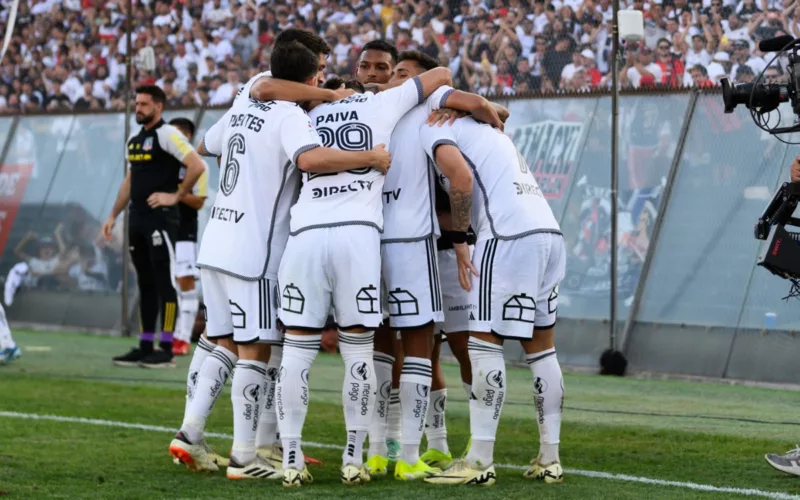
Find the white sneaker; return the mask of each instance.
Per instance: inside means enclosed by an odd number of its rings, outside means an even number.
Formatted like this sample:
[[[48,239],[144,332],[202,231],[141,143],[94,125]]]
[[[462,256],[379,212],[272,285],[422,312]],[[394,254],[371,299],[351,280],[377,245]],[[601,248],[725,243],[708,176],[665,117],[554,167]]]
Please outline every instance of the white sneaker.
[[[782,472],[798,476],[800,476],[800,446],[798,446],[794,449],[789,451],[783,455],[771,454],[766,454],[765,459],[772,467]]]
[[[260,455],[256,453],[256,458],[251,462],[247,464],[239,464],[232,458],[230,459],[226,474],[227,478],[232,480],[251,479],[271,479],[276,480],[281,478],[280,472],[270,464]]]

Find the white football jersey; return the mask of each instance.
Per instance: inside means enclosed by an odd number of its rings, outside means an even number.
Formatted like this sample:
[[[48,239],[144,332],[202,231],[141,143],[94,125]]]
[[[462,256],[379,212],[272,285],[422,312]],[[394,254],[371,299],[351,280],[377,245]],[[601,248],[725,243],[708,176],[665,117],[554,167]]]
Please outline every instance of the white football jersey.
[[[222,148],[222,135],[225,129],[225,125],[230,121],[231,108],[211,127],[207,130],[203,140],[205,147],[208,152],[217,156],[221,156],[221,150],[213,149],[209,149],[209,144]],[[266,71],[258,74],[251,78],[238,92],[232,104],[232,106],[240,101],[243,94],[249,98],[250,91],[254,83],[262,77],[272,77],[271,71]]]
[[[370,92],[359,94],[331,103],[319,105],[309,114],[324,146],[345,151],[362,151],[369,150],[380,144],[389,144],[393,130],[402,117],[415,106],[421,103],[423,95],[422,84],[418,78],[412,78],[398,87],[376,94]],[[291,210],[291,235],[308,229],[346,225],[367,225],[383,231],[383,212],[382,199],[384,175],[370,167],[331,174],[304,173],[300,198]]]
[[[561,233],[560,228],[539,186],[522,155],[520,155],[509,137],[489,125],[479,123],[467,117],[456,120],[453,126],[433,127],[424,124],[420,129],[420,140],[427,154],[433,159],[433,152],[438,145],[454,145],[458,147],[473,172],[474,179],[472,225],[476,232],[478,241],[494,238],[506,240],[515,239],[538,233]],[[445,187],[449,190],[449,182]]]
[[[384,230],[381,238],[383,243],[420,241],[434,234],[439,235],[438,220],[435,216],[434,197],[435,170],[419,142],[420,129],[433,111],[443,107],[449,95],[455,90],[448,86],[442,86],[429,96],[425,103],[414,108],[401,119],[393,132],[389,149],[392,156],[392,166],[386,175],[382,197],[383,202]]]
[[[299,154],[322,145],[305,112],[294,103],[279,101],[264,102],[242,98],[234,103],[226,115],[229,119],[221,125],[223,132],[206,134],[207,148],[212,153],[221,152],[221,165],[219,189],[201,243],[197,267],[215,270],[245,280],[255,280],[264,277],[275,279],[289,233],[289,211],[297,196],[300,177],[295,163]]]

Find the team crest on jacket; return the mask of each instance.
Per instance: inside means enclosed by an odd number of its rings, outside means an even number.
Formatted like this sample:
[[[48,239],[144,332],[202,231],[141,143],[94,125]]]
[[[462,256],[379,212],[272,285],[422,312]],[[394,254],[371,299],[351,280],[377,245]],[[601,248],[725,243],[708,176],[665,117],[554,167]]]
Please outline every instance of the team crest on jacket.
[[[153,146],[153,137],[147,137],[144,142],[142,148],[144,151],[148,151],[152,150]]]

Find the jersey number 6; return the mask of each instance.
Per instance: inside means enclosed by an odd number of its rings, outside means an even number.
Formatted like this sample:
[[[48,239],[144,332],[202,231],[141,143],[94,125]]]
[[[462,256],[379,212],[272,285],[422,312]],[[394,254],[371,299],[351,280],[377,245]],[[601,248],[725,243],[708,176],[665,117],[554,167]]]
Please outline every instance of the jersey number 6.
[[[240,169],[239,162],[235,156],[245,154],[245,141],[243,135],[237,133],[230,137],[227,147],[227,151],[226,162],[220,180],[220,189],[227,197],[232,193],[237,183]]]

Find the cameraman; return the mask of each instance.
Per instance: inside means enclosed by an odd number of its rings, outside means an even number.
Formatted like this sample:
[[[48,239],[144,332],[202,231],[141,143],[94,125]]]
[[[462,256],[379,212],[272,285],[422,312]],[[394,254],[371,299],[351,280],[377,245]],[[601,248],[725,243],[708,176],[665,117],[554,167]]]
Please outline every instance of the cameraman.
[[[783,455],[773,454],[766,454],[765,459],[772,467],[782,472],[798,476],[800,476],[800,446],[787,452]],[[800,156],[797,156],[791,165],[790,174],[790,178],[791,182],[800,182]]]

